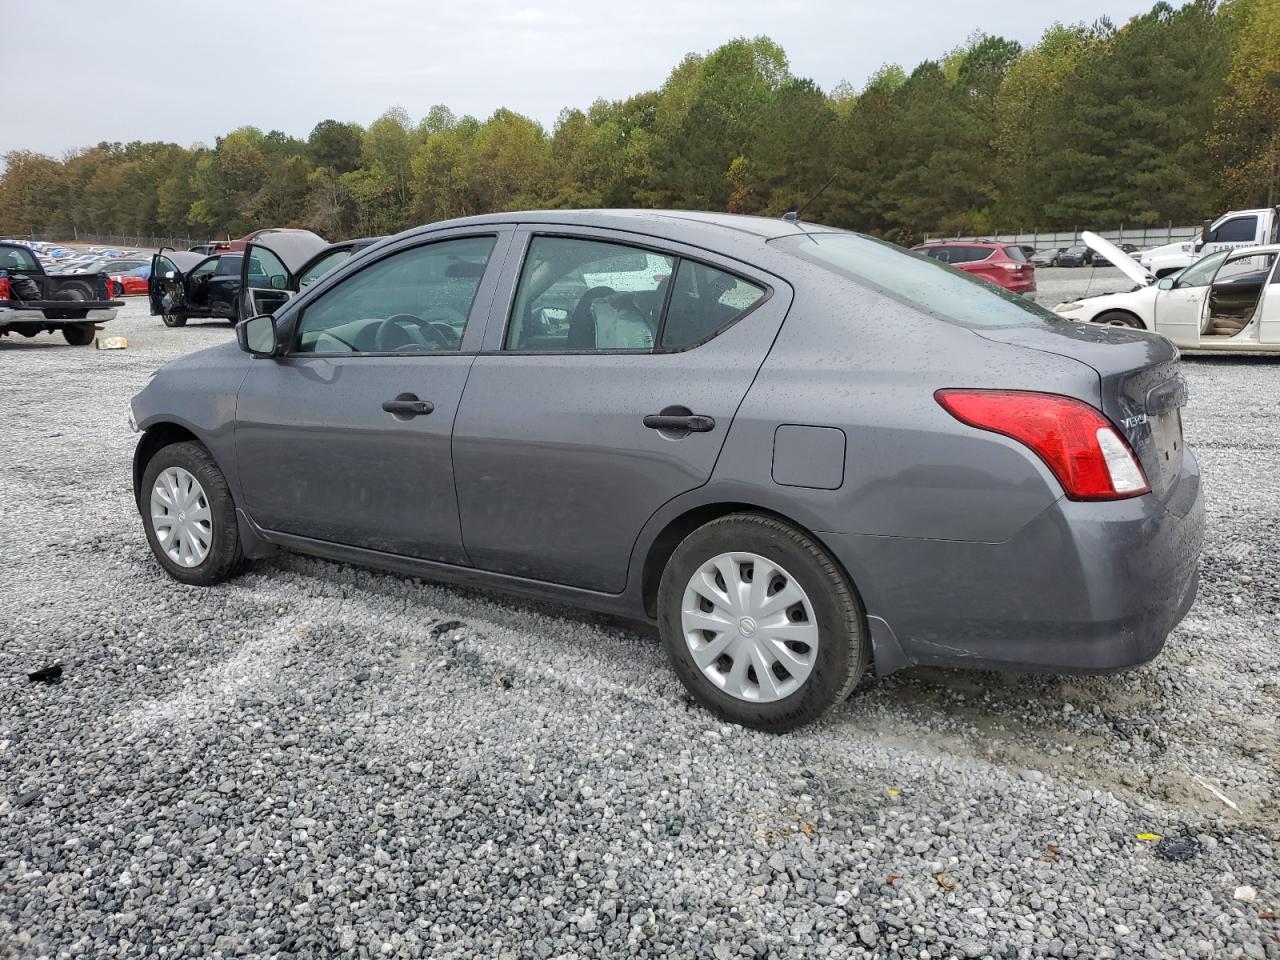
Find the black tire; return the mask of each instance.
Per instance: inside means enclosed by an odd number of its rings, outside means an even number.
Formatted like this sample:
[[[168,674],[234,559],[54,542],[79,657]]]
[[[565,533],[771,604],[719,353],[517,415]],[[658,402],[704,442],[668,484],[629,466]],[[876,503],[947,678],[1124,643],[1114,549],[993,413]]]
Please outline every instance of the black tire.
[[[1146,329],[1142,321],[1134,314],[1121,310],[1112,310],[1103,312],[1093,319],[1094,323],[1106,325],[1123,326],[1135,329]]]
[[[184,583],[202,586],[209,586],[233,577],[242,570],[246,562],[240,543],[234,503],[227,483],[211,454],[197,442],[182,442],[163,447],[155,453],[144,471],[140,497],[140,508],[147,540],[156,559],[170,576]],[[171,559],[159,543],[151,516],[151,493],[159,475],[170,467],[180,467],[194,476],[204,491],[211,515],[212,531],[208,554],[198,565],[186,567]]]
[[[834,560],[810,537],[774,517],[741,512],[723,517],[696,529],[677,546],[663,571],[658,594],[658,624],[664,647],[678,677],[697,701],[724,720],[770,732],[785,732],[812,721],[848,697],[867,668],[870,658],[870,645],[864,612],[856,592]],[[692,657],[681,626],[681,608],[687,584],[701,565],[712,558],[727,552],[752,552],[781,566],[807,594],[819,629],[816,660],[804,684],[790,695],[774,702],[751,702],[726,693],[704,675]]]
[[[165,313],[161,315],[164,326],[172,328],[181,327],[185,326],[187,322],[187,317],[183,314]]]
[[[91,324],[78,324],[78,325],[62,327],[62,333],[67,342],[73,346],[85,346],[93,343],[97,332],[96,327]]]

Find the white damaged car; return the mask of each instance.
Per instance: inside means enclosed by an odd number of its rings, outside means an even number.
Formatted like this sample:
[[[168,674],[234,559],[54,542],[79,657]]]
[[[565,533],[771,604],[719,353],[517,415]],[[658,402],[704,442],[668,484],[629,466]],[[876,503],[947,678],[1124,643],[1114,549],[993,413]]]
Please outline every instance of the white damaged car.
[[[1053,309],[1062,316],[1078,321],[1127,326],[1162,333],[1183,350],[1204,349],[1280,353],[1280,273],[1277,269],[1278,244],[1221,250],[1205,257],[1177,273],[1158,280],[1103,237],[1086,231],[1081,238],[1139,286],[1129,292],[1099,295],[1059,304]]]

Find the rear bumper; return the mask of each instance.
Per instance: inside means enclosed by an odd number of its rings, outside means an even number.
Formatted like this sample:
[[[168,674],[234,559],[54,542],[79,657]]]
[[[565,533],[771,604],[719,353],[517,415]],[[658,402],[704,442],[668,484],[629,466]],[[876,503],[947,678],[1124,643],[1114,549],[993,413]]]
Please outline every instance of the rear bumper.
[[[860,591],[871,622],[878,674],[915,664],[1064,672],[1108,672],[1138,665],[1154,658],[1195,599],[1204,519],[1198,464],[1186,451],[1181,478],[1162,503],[1152,495],[1110,503],[1059,501],[1005,543],[982,543],[823,534],[823,538],[845,564]]]

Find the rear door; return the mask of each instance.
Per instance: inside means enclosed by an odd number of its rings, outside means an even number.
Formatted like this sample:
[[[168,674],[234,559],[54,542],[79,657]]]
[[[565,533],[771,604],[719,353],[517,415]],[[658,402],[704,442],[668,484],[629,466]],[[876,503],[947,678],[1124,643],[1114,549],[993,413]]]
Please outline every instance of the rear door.
[[[667,500],[707,482],[739,404],[768,351],[792,300],[787,284],[737,262],[653,238],[590,229],[552,230],[521,228],[481,353],[471,371],[454,430],[453,449],[464,545],[477,568],[611,593],[624,589],[631,549],[643,525]]]
[[[237,397],[235,441],[246,510],[260,526],[284,534],[423,559],[464,564],[449,440],[455,415],[477,349],[511,228],[450,231],[410,238],[324,286],[281,323],[281,335],[288,348],[282,358],[254,361]]]

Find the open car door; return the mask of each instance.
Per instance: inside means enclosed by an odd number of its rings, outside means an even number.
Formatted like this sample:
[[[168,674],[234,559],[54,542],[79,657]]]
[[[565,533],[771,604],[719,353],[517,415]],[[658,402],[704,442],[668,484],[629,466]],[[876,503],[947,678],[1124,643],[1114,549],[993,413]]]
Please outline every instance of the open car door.
[[[202,254],[179,251],[163,246],[152,258],[150,275],[148,279],[148,292],[150,315],[159,316],[183,314],[186,306],[185,282],[189,271],[207,258]]]
[[[327,241],[312,232],[304,230],[284,230],[263,234],[246,243],[241,270],[241,276],[238,319],[242,320],[259,314],[272,313],[293,296],[298,289],[298,274],[313,257],[328,246]]]
[[[345,241],[328,246],[315,255],[295,273],[292,292],[297,293],[306,288],[336,267],[359,252],[383,239],[379,236]]]

